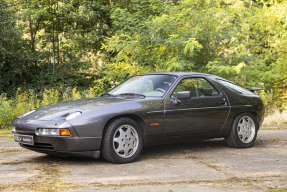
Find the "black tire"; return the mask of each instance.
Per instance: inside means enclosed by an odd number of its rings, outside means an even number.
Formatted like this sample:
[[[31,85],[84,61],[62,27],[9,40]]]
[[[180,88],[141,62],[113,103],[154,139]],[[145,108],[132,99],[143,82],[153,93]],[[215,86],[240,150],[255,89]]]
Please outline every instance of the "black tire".
[[[139,155],[141,151],[143,143],[143,135],[142,131],[137,123],[133,119],[123,117],[116,119],[110,123],[108,125],[104,132],[103,137],[101,151],[102,156],[106,161],[114,163],[121,163],[119,164],[134,162]]]
[[[224,139],[226,139],[226,143],[231,147],[242,148],[247,148],[252,146],[256,140],[258,128],[258,123],[255,118],[251,113],[243,113],[241,114],[240,114],[235,117],[230,130],[229,135]]]

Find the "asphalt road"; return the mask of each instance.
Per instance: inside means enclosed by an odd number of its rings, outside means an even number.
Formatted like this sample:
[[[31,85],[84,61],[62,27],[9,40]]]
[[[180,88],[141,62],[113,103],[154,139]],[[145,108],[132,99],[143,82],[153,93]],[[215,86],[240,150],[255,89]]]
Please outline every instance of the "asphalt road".
[[[246,149],[237,149],[228,147],[223,139],[218,139],[199,142],[191,142],[145,147],[137,161],[133,163],[121,165],[108,163],[101,159],[71,158],[61,158],[33,152],[20,148],[18,144],[14,143],[11,137],[0,137],[0,191],[119,191],[287,191],[287,128],[264,128],[259,131],[257,140],[254,147]]]

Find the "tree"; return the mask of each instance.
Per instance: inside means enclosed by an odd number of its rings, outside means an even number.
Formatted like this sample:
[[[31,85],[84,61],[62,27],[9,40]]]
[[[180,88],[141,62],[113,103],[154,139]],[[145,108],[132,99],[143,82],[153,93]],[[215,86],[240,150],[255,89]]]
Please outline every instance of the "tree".
[[[16,11],[13,6],[14,5],[2,0],[0,2],[0,93],[6,92],[8,87],[16,84],[19,80],[18,78],[22,73],[24,69],[23,63],[22,63],[25,59],[25,54],[22,49],[26,46],[25,42],[21,40],[21,32],[16,26]]]
[[[205,68],[209,61],[216,59],[224,49],[226,44],[230,41],[229,30],[229,23],[232,18],[226,10],[216,7],[214,2],[201,3],[203,1],[184,1],[175,3],[171,2],[159,1],[155,4],[150,1],[146,1],[144,12],[142,6],[131,6],[131,11],[127,11],[121,8],[117,7],[112,14],[116,26],[121,26],[110,39],[109,37],[103,47],[111,53],[116,54],[110,61],[109,68],[113,70],[115,66],[122,65],[123,69],[127,65],[136,65],[151,71],[179,71],[184,70],[206,72]],[[115,79],[117,78],[118,74],[114,74]]]

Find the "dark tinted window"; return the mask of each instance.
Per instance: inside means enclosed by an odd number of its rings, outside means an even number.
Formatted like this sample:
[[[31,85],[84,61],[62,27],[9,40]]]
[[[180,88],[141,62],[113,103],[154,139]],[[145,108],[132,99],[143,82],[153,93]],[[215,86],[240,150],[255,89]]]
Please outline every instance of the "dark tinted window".
[[[244,88],[239,86],[227,81],[221,80],[219,78],[218,82],[220,83],[234,92],[238,94],[254,94],[254,93]]]
[[[191,97],[201,97],[218,96],[219,94],[219,93],[206,79],[202,78],[188,78],[181,80],[181,81],[177,86],[172,95],[173,96],[175,96],[177,92],[184,91],[191,91]]]

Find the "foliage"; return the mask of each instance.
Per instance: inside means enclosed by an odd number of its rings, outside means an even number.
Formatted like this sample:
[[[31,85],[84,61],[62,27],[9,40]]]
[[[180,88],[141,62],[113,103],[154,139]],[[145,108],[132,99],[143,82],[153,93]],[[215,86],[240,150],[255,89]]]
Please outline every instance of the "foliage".
[[[274,85],[272,91],[274,90],[274,105],[282,111],[286,111],[287,109],[287,73],[283,78],[275,80]]]
[[[26,46],[25,42],[21,38],[21,31],[16,25],[17,19],[15,15],[16,11],[13,5],[14,4],[10,4],[3,0],[1,0],[0,3],[0,94],[10,86],[17,84],[19,76],[26,70],[22,63],[28,62],[25,58],[26,54],[25,50]]]
[[[6,92],[9,97],[15,95],[17,87],[23,87],[32,88],[39,92],[39,87],[51,89],[53,87],[66,86],[78,86],[87,88],[86,83],[90,85],[97,75],[99,67],[103,61],[100,51],[101,43],[111,32],[111,20],[109,14],[110,2],[102,0],[98,1],[78,1],[70,0],[66,1],[46,0],[32,1],[20,0],[9,0],[7,1],[1,0],[0,14],[1,18],[0,29],[0,46],[1,50],[0,57],[0,93]]]
[[[17,89],[17,93],[14,99],[8,99],[4,93],[0,97],[0,128],[7,128],[11,123],[15,119],[19,116],[27,112],[43,106],[56,103],[61,101],[65,101],[81,99],[90,98],[97,96],[93,88],[88,89],[83,91],[79,91],[76,87],[72,89],[69,87],[65,89],[61,88],[57,89],[46,89],[39,95],[35,94],[34,91],[30,89],[29,92],[23,91],[19,88]]]
[[[227,7],[222,8],[217,6],[216,1],[186,1],[181,2],[160,4],[155,5],[147,1],[146,7],[152,8],[156,7],[161,12],[150,15],[139,23],[139,17],[144,14],[138,6],[133,6],[133,11],[127,11],[122,8],[117,7],[112,14],[116,26],[123,21],[129,21],[129,28],[125,28],[124,24],[112,37],[107,39],[102,48],[115,55],[110,60],[109,66],[128,65],[135,65],[146,68],[150,71],[189,71],[208,72],[207,64],[211,61],[216,64],[216,59],[221,58],[226,48],[230,43],[233,33],[230,31],[235,27],[232,23],[234,19],[234,11]],[[113,77],[117,80],[117,72],[113,72],[113,67],[111,67],[104,72],[113,74],[108,77]],[[232,69],[238,72],[245,65],[242,62],[232,68]],[[213,65],[209,71],[219,69]]]
[[[269,90],[273,85],[273,81],[278,78],[282,78],[286,73],[286,58],[284,48],[286,45],[286,36],[285,31],[286,25],[284,21],[286,17],[286,9],[284,9],[286,3],[281,3],[283,4],[269,5],[271,7],[263,6],[254,6],[245,10],[244,12],[235,9],[237,15],[234,21],[237,25],[232,34],[232,41],[229,43],[224,57],[209,62],[210,71],[218,74],[222,76],[236,76],[240,71],[240,75],[245,77],[249,86],[258,86],[259,81],[260,82],[264,83],[265,88]],[[238,66],[240,70],[235,70],[234,66]],[[241,67],[237,65],[242,64]]]
[[[280,110],[276,109],[270,109],[269,112],[271,113],[267,113],[265,118],[264,119],[263,126],[286,126],[287,124],[287,111],[280,112]]]
[[[21,113],[36,107],[52,103],[74,99],[93,97],[103,93],[109,88],[131,76],[141,73],[167,71],[188,71],[209,73],[217,75],[238,83],[244,86],[255,86],[263,89],[257,93],[262,97],[268,111],[275,107],[282,111],[287,110],[286,80],[287,58],[286,54],[287,38],[286,34],[287,2],[282,0],[180,0],[135,0],[131,1],[105,0],[90,1],[86,0],[0,0],[0,91],[2,95],[0,111],[0,125],[8,125],[11,120]]]
[[[3,135],[11,134],[11,129],[0,129],[0,136],[5,136]]]
[[[120,77],[115,69],[119,65],[127,66],[134,65],[153,71],[192,71],[210,73],[221,76],[245,86],[255,86],[263,88],[260,94],[267,105],[276,105],[281,108],[287,104],[286,100],[278,100],[283,90],[275,85],[276,79],[282,79],[286,73],[287,61],[285,50],[287,40],[286,33],[286,2],[260,1],[232,1],[200,0],[196,1],[185,0],[175,3],[171,2],[163,4],[154,5],[148,1],[145,7],[158,7],[159,13],[151,14],[147,17],[142,16],[143,12],[131,3],[132,11],[117,7],[112,13],[116,27],[122,22],[122,26],[116,31],[114,35],[106,39],[103,49],[112,54],[108,64],[109,68],[103,68],[104,74],[109,74],[106,78],[106,87],[109,81],[122,81],[124,74]],[[139,22],[139,16],[146,18]],[[273,97],[273,93],[278,96]],[[133,72],[129,74],[137,74]]]

